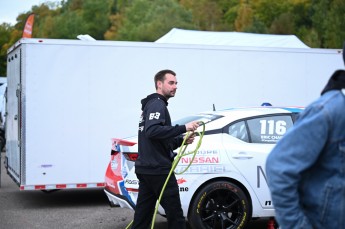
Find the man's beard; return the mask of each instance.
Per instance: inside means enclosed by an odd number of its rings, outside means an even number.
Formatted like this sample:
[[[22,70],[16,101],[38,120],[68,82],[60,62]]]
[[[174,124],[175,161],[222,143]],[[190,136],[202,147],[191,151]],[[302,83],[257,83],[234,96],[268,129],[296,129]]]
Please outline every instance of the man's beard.
[[[176,92],[177,91],[171,91],[168,93],[164,93],[164,97],[168,99],[175,96]]]

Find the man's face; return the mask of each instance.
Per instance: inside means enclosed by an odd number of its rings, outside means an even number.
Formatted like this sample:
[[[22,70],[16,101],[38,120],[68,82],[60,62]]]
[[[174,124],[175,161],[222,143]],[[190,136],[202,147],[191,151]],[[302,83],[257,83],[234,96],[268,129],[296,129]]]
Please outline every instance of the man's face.
[[[177,81],[175,76],[169,73],[165,75],[165,79],[163,82],[159,81],[158,82],[158,87],[157,92],[162,95],[168,99],[171,97],[174,97],[177,89]]]

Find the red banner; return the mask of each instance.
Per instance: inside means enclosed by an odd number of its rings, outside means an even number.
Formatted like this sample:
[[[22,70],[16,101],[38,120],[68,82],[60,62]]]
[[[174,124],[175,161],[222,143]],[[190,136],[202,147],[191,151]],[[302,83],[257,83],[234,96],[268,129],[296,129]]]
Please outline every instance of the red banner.
[[[34,14],[30,14],[32,15],[29,15],[27,19],[23,30],[23,33],[22,37],[25,38],[30,38],[32,37],[32,33],[34,22]]]

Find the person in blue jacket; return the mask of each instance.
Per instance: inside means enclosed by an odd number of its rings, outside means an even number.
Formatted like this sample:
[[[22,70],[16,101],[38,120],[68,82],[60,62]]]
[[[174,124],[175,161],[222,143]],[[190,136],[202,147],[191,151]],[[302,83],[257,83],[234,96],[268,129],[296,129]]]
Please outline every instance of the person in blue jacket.
[[[267,179],[276,213],[276,218],[280,229],[345,229],[345,107],[345,70],[337,70],[331,77],[318,99],[309,105],[300,115],[295,124],[277,144],[268,156],[266,163]],[[345,46],[344,44],[343,57],[345,63]]]
[[[191,122],[184,125],[178,125],[172,126],[169,112],[167,108],[169,98],[174,97],[177,89],[176,73],[171,70],[162,70],[157,73],[154,78],[156,93],[151,94],[141,100],[142,108],[142,114],[139,122],[138,139],[138,158],[135,163],[135,170],[139,183],[139,190],[138,197],[135,209],[134,220],[132,225],[132,229],[137,229],[141,228],[145,229],[150,228],[156,203],[158,199],[163,186],[172,167],[172,163],[175,155],[173,150],[181,146],[183,139],[182,134],[188,131],[195,131],[199,126],[197,122]],[[160,203],[164,209],[168,220],[168,227],[172,229],[182,229],[186,228],[186,224],[181,205],[178,186],[176,178],[173,173],[168,182]],[[192,144],[195,135],[192,133],[185,143]]]

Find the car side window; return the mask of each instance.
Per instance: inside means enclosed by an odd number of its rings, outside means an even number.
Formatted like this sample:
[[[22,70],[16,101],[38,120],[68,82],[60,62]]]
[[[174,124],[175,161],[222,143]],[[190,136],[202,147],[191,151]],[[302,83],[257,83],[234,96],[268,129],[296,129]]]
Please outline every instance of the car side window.
[[[234,125],[229,126],[228,132],[229,134],[230,135],[239,139],[243,141],[248,142],[248,134],[244,120],[239,122],[232,124]]]
[[[267,116],[246,120],[249,128],[249,132],[250,138],[252,143],[259,143],[274,144],[278,142],[283,136],[287,131],[287,130],[293,126],[292,116],[288,115],[278,115],[274,116]]]

